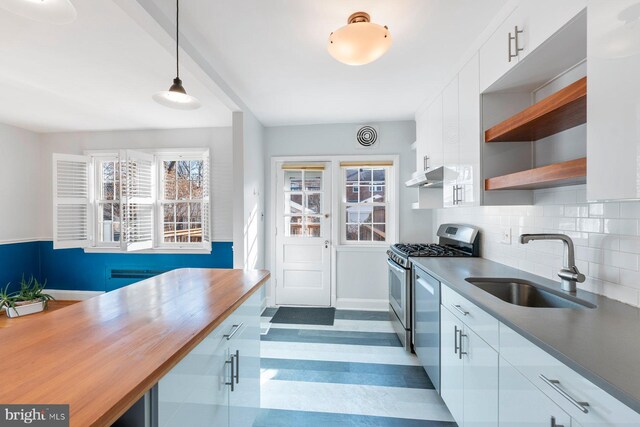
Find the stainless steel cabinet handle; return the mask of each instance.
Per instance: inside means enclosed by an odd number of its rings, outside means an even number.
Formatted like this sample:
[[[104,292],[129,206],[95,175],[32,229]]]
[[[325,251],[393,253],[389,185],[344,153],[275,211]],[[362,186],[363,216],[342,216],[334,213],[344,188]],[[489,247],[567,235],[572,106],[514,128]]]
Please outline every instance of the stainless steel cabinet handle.
[[[551,387],[563,397],[582,412],[586,414],[589,412],[588,407],[590,403],[584,402],[580,402],[575,399],[571,396],[565,391],[559,387],[560,381],[558,380],[547,378],[545,375],[541,374],[538,377]]]
[[[470,313],[469,312],[465,310],[459,305],[452,305],[453,308],[464,316],[466,316]]]
[[[458,355],[457,354],[459,348],[458,345],[458,332],[457,325],[454,325],[454,354]]]
[[[239,350],[236,350],[235,355],[236,368],[235,371],[235,381],[237,385],[239,382],[239,371],[240,359],[240,355]]]
[[[224,337],[225,338],[228,340],[232,339],[233,337],[239,330],[243,325],[243,322],[239,323],[241,324],[231,326],[233,327],[229,334],[225,334]]]
[[[556,422],[556,418],[553,416],[551,416],[550,425],[550,427],[564,427],[564,425],[557,424]]]
[[[516,55],[513,55],[512,52],[512,41],[516,40],[515,39],[509,31],[508,36],[508,62],[511,62],[512,60]]]
[[[453,205],[456,205],[457,201],[457,197],[456,192],[457,194],[457,190],[456,186],[453,186],[452,189],[452,201]]]
[[[462,359],[463,355],[467,355],[468,353],[464,351],[463,350],[463,337],[467,337],[467,335],[462,333],[462,329],[459,329],[459,359]]]
[[[525,32],[522,30],[518,29],[518,26],[515,26],[514,34],[515,34],[514,38],[515,46],[515,57],[519,56],[519,53],[523,51],[525,49],[520,47],[520,45],[519,40],[520,42],[519,35]]]
[[[459,204],[463,201],[463,198],[461,197],[462,189],[463,191],[463,186],[461,185],[456,185],[456,204],[460,205]]]
[[[225,382],[225,384],[230,386],[230,389],[232,393],[234,390],[234,379],[235,375],[234,362],[235,355],[231,355],[229,360],[225,361],[225,364],[229,364],[230,366],[230,380],[229,382]]]
[[[423,166],[425,171],[427,171],[429,168],[429,163],[430,157],[426,155],[423,158]]]

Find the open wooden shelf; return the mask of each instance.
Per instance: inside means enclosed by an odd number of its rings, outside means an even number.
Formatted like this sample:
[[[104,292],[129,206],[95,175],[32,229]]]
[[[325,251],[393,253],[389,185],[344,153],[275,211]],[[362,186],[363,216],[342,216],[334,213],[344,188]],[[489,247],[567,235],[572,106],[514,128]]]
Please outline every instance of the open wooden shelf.
[[[587,118],[587,78],[584,77],[515,115],[485,131],[485,142],[535,141],[585,123]]]
[[[537,189],[571,185],[584,184],[586,181],[586,158],[579,158],[581,159],[572,160],[505,175],[492,178],[485,179],[485,190]]]

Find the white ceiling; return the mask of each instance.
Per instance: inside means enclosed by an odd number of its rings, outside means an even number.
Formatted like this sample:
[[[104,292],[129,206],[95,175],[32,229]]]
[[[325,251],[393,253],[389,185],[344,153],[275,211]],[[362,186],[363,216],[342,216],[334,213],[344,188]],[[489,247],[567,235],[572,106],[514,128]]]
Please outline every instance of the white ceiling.
[[[178,128],[231,126],[231,111],[217,98],[210,82],[198,79],[186,69],[181,74],[187,91],[201,99],[204,108],[194,111],[172,110],[155,103],[151,97],[154,92],[168,89],[175,75],[174,53],[155,39],[112,0],[92,1],[74,1],[79,17],[73,24],[60,26],[45,24],[27,20],[0,9],[0,122],[40,132],[161,128]]]
[[[474,41],[507,0],[240,0],[233,1],[191,0],[181,2],[181,30],[194,47],[210,62],[221,76],[265,125],[278,125],[335,122],[358,122],[412,118],[419,106],[438,89]],[[394,42],[389,52],[377,62],[362,67],[351,67],[337,62],[326,52],[326,42],[330,32],[346,24],[347,17],[359,9],[370,13],[373,22],[389,26]],[[175,0],[152,0],[170,18],[174,12]]]

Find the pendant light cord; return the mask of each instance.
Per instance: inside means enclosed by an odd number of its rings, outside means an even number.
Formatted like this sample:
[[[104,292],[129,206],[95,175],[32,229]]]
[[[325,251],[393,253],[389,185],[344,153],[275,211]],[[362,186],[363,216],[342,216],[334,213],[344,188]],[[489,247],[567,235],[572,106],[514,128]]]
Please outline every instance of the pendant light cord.
[[[179,78],[179,0],[176,0],[176,77]]]

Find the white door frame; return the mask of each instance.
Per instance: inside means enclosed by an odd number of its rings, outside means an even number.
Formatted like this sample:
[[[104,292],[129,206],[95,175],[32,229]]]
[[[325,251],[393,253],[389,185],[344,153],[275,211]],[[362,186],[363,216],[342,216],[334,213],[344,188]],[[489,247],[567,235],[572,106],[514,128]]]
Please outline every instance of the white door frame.
[[[393,161],[395,182],[399,182],[400,172],[400,154],[377,155],[332,155],[322,156],[318,155],[304,156],[275,156],[271,157],[269,176],[270,176],[269,223],[267,228],[271,240],[268,264],[271,272],[275,272],[277,267],[276,262],[277,244],[276,240],[277,214],[277,173],[279,164],[287,162],[324,162],[331,163],[332,176],[331,183],[331,212],[332,224],[330,237],[331,269],[331,288],[330,307],[336,307],[337,297],[337,249],[341,244],[341,225],[335,221],[340,221],[340,211],[342,204],[339,199],[342,193],[341,188],[342,184],[340,162],[347,161]],[[397,242],[399,237],[398,217],[400,217],[399,190],[395,197],[394,206],[396,217],[391,238],[392,242]],[[269,281],[268,288],[267,306],[275,306],[275,286],[274,281]],[[366,251],[371,249],[367,247],[348,246],[350,249]]]

